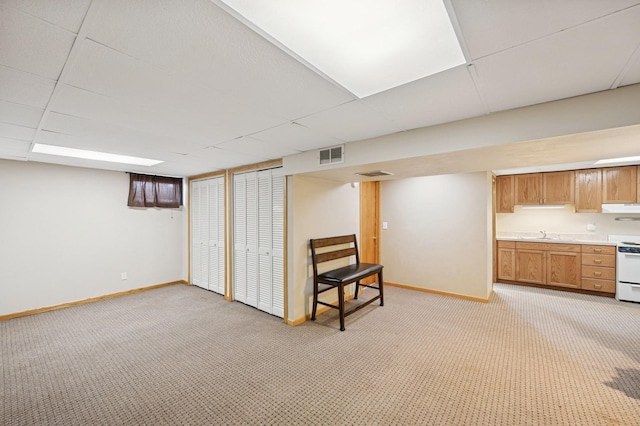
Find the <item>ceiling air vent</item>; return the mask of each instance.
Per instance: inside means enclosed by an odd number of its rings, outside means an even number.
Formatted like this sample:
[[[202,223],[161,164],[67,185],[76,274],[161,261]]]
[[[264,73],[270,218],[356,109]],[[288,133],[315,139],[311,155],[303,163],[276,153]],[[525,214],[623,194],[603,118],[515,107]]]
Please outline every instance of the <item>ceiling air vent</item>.
[[[392,173],[381,170],[376,170],[378,171],[374,171],[366,172],[356,173],[357,175],[367,177],[374,177],[389,176],[394,174]]]
[[[320,150],[319,151],[319,165],[325,165],[339,163],[344,163],[344,145],[339,145],[341,146],[336,146]]]

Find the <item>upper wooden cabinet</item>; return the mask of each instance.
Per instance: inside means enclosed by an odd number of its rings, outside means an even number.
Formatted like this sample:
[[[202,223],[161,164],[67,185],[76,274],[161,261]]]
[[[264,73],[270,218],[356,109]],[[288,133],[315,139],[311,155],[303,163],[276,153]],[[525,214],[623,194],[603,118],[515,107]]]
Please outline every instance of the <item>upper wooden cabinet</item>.
[[[537,204],[574,204],[574,171],[563,171],[561,172],[538,173],[515,175],[515,204],[522,204],[526,205]]]
[[[514,190],[515,196],[515,204],[522,205],[541,204],[543,199],[542,177],[542,173],[534,173],[530,174],[522,174],[514,176],[515,184]]]
[[[514,175],[496,176],[496,213],[514,213]]]
[[[586,170],[577,170],[575,173],[575,206],[576,212],[587,213],[600,213],[602,210],[602,169],[588,169]]]
[[[574,171],[564,171],[560,172],[542,173],[543,181],[543,204],[574,204]]]
[[[625,166],[623,167],[614,167],[602,169],[602,203],[636,203],[638,199],[638,177],[637,172],[638,166]]]

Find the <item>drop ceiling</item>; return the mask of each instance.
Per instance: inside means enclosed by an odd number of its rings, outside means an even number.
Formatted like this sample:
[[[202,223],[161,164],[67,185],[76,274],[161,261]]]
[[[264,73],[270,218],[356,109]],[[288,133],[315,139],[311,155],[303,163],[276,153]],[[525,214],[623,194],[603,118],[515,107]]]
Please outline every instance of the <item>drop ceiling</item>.
[[[564,0],[524,1],[502,0],[450,0],[467,64],[360,99],[300,62],[210,0],[70,0],[62,2],[46,0],[3,0],[0,4],[0,158],[179,176],[190,176],[284,157],[332,146],[640,83],[640,0]],[[153,167],[129,166],[45,155],[31,152],[35,142],[161,160],[165,162]],[[501,157],[499,167],[515,168]],[[497,167],[487,160],[488,170]]]

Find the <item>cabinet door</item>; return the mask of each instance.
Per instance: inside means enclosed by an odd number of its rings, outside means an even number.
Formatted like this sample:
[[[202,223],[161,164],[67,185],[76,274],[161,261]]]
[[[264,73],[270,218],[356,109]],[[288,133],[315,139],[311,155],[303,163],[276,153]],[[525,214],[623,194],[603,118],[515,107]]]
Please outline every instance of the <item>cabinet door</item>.
[[[516,281],[540,284],[545,284],[546,280],[546,271],[545,252],[541,250],[523,249],[516,249]]]
[[[514,175],[496,176],[496,213],[514,213]]]
[[[516,281],[516,250],[512,248],[506,248],[498,247],[498,251],[497,255],[498,259],[498,268],[497,277],[498,279]]]
[[[581,266],[581,257],[580,253],[564,252],[559,252],[549,251],[547,254],[547,284],[557,286],[577,288],[580,288]]]
[[[637,166],[626,166],[624,167],[615,167],[603,169],[603,188],[602,203],[637,203]]]
[[[543,204],[574,204],[574,171],[563,171],[559,172],[543,173],[543,190],[544,194],[543,199]]]
[[[576,212],[587,213],[600,213],[602,210],[602,169],[590,169],[588,170],[577,170],[575,173],[575,204]]]
[[[515,204],[529,205],[534,204],[540,204],[543,198],[542,183],[542,173],[536,173],[532,174],[514,175],[515,185]]]

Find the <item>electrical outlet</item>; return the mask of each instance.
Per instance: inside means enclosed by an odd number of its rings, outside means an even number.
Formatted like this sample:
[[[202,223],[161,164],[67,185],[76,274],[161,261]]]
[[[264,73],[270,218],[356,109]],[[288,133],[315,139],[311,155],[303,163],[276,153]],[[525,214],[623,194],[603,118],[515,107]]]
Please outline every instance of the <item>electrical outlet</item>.
[[[121,274],[121,279],[123,280],[127,280],[127,274],[128,273],[124,272],[122,273]]]
[[[388,228],[388,222],[384,221],[383,223],[382,221],[382,228],[383,230],[387,230]]]

